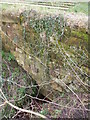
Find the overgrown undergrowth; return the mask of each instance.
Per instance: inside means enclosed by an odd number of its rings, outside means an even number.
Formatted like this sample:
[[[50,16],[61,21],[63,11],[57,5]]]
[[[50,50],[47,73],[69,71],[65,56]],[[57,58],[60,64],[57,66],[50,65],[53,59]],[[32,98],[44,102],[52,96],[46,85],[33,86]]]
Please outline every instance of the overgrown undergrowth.
[[[88,116],[88,111],[83,108],[82,106],[72,93],[71,94],[65,93],[66,92],[61,93],[60,97],[56,98],[56,100],[51,102],[51,101],[46,98],[46,97],[41,95],[40,92],[38,95],[38,92],[39,88],[35,82],[33,82],[31,76],[26,73],[22,68],[23,67],[19,66],[14,57],[11,53],[3,51],[2,52],[2,72],[3,82],[2,89],[4,93],[8,100],[17,106],[21,108],[33,110],[42,114],[48,117],[49,118],[70,118],[87,118]],[[23,118],[28,120],[33,117],[35,118],[35,116],[30,115],[30,114],[19,112],[16,110],[7,105],[2,109],[2,117],[11,119],[12,118],[18,120],[19,118]],[[87,109],[88,109],[88,94],[85,94],[77,93],[80,98],[83,102]],[[72,100],[73,98],[73,102]]]

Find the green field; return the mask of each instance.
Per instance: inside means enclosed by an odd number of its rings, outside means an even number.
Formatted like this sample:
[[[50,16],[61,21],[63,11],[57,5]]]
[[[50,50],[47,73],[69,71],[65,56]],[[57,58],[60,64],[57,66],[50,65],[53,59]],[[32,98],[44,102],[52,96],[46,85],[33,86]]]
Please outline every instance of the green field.
[[[68,10],[69,12],[82,13],[86,13],[84,14],[88,15],[88,8],[89,6],[90,7],[89,5],[88,7],[88,4],[89,3],[81,2],[83,3],[79,3],[77,4],[73,7]]]
[[[31,4],[23,4],[19,5],[21,4],[15,4],[17,5],[11,4],[12,5],[8,4],[10,5],[6,4],[3,4],[2,6],[2,10],[6,10],[4,9],[11,10],[18,11],[19,8],[30,9],[34,9],[41,12],[46,12],[44,11],[49,12],[54,12],[52,13],[56,12],[54,13],[59,12],[63,11],[61,12],[65,11],[64,10],[57,9],[57,6],[58,7],[56,3],[52,4],[55,6],[56,6],[56,8],[48,8],[44,6],[44,3],[42,3],[41,6],[39,6],[35,3]],[[79,13],[83,13],[87,15],[88,15],[88,3],[82,2],[83,3],[78,3],[74,6],[72,6],[67,10],[66,11],[72,13],[70,12]],[[49,5],[49,3],[45,3],[45,4]],[[60,6],[59,4],[62,4],[60,3],[57,4]],[[63,6],[62,8],[64,8]],[[65,6],[66,8],[66,5]]]

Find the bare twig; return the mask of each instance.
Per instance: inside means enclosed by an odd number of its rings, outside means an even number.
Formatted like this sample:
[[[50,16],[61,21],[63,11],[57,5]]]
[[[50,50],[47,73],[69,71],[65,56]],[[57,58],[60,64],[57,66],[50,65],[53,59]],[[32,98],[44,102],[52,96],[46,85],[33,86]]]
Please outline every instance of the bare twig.
[[[42,118],[46,118],[47,117],[43,115],[36,112],[30,110],[26,110],[18,107],[9,102],[5,96],[1,89],[0,90],[0,91],[3,96],[5,100],[4,106],[6,103],[15,109],[21,111],[21,112],[25,112],[28,113],[33,114]]]

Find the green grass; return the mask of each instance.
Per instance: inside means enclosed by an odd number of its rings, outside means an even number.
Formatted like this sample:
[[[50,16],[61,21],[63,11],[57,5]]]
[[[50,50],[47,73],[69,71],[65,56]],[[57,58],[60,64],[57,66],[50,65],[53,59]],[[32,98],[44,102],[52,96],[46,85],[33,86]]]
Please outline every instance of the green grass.
[[[45,7],[35,6],[34,6],[30,4],[27,5],[23,4],[19,5],[21,4],[12,5],[14,4],[10,4],[4,3],[6,4],[2,4],[2,10],[5,11],[11,12],[9,11],[16,13],[19,11],[20,8],[21,10],[24,9],[29,10],[33,9],[37,11],[38,12],[43,13],[41,14],[45,13],[43,14],[52,13],[52,14],[60,12],[61,14],[63,11],[64,10],[60,10],[53,8],[55,9],[50,9]]]
[[[75,6],[70,8],[68,11],[69,12],[82,13],[86,13],[84,14],[88,15],[88,3],[84,2],[80,3],[79,3],[75,5]]]
[[[8,12],[8,10],[10,11],[15,10],[13,11],[18,11],[18,9],[24,7],[20,5],[15,5],[9,4],[5,3],[7,4],[2,4],[2,10],[7,10]]]
[[[58,13],[63,13],[64,11],[63,10],[53,9],[49,9],[44,7],[40,7],[39,5],[39,7],[28,4],[28,5],[23,4],[23,5],[18,4],[16,5],[11,5],[13,4],[10,5],[6,4],[2,4],[2,10],[12,11],[16,13],[16,11],[17,13],[20,8],[23,9],[28,9],[26,10],[30,9],[28,10],[33,9],[37,11],[45,14],[46,13],[53,13],[51,14]],[[83,13],[87,15],[88,15],[88,3],[86,2],[80,2],[82,3],[77,3],[75,6],[70,8],[67,12],[81,13]]]

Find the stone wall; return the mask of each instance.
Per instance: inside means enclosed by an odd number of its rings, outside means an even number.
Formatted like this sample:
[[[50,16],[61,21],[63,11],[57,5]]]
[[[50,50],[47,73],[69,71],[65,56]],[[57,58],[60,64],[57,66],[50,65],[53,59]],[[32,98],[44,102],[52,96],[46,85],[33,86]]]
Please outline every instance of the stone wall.
[[[15,17],[11,18],[8,14],[8,23],[7,21],[5,22],[4,20],[5,16],[2,20],[2,30],[1,35],[2,33],[2,39],[3,47],[4,49],[12,52],[12,53],[15,57],[19,65],[21,65],[35,80],[39,86],[40,88],[41,93],[46,96],[50,99],[52,100],[59,96],[61,92],[65,91],[70,92],[70,91],[71,90],[67,89],[67,86],[71,89],[78,92],[79,91],[83,92],[86,90],[87,92],[87,90],[83,84],[88,84],[88,80],[87,75],[89,71],[88,70],[87,61],[88,63],[88,50],[87,52],[88,44],[88,35],[85,30],[84,28],[79,30],[80,29],[75,29],[77,28],[71,30],[68,26],[65,26],[65,22],[62,15],[43,15],[32,10],[30,11],[25,11],[18,17],[17,22]]]

